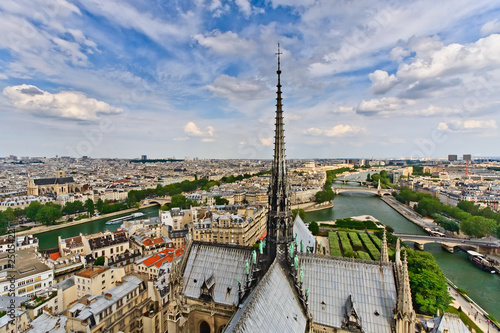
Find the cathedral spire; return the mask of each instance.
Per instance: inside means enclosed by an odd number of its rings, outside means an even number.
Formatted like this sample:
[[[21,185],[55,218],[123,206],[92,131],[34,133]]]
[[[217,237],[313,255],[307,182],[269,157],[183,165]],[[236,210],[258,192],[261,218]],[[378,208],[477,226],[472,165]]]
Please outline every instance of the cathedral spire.
[[[407,255],[406,251],[405,251],[401,269],[402,269],[401,276],[399,281],[397,301],[396,308],[396,333],[414,333],[415,329],[415,325],[416,317],[412,304],[412,299],[411,294],[407,260]]]
[[[387,243],[386,230],[384,229],[382,242],[381,249],[381,253],[380,262],[383,263],[387,263],[389,262],[388,249]]]
[[[399,267],[401,265],[400,250],[400,240],[398,236],[397,240],[395,254],[395,261],[396,267]]]
[[[274,150],[274,159],[273,159],[271,180],[268,193],[269,199],[269,210],[267,228],[268,254],[272,259],[277,255],[284,260],[288,242],[293,241],[292,213],[289,198],[290,194],[289,185],[287,179],[287,174],[285,148],[284,123],[281,86],[280,77],[281,73],[280,64],[280,48],[278,43],[278,62],[277,73],[278,77],[277,88],[275,123]]]

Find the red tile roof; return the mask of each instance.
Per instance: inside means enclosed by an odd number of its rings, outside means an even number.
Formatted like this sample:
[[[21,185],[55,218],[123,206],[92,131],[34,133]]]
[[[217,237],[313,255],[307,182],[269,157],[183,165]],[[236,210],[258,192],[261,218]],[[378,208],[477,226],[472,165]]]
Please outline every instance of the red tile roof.
[[[171,262],[173,259],[173,255],[174,249],[168,248],[167,248],[149,257],[142,262],[146,267],[149,267],[153,265],[160,267],[162,263],[166,261]],[[184,252],[184,248],[181,248],[174,251],[177,257],[181,256]]]
[[[163,238],[159,237],[154,239],[149,238],[142,242],[143,245],[147,246],[151,246],[159,244],[164,242]]]
[[[57,251],[56,253],[52,253],[50,254],[50,258],[53,260],[57,260],[60,256],[60,255]]]

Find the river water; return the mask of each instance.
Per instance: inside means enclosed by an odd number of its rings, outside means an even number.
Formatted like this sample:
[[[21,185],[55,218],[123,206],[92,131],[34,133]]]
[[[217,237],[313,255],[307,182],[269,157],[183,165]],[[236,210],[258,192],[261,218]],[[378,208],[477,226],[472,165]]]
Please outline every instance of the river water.
[[[485,310],[498,319],[500,318],[500,275],[488,273],[481,270],[468,261],[466,253],[456,248],[453,254],[443,250],[439,244],[426,244],[424,249],[432,254],[447,277],[458,286],[466,290],[471,298]],[[306,213],[306,222],[317,221],[326,221],[360,215],[372,215],[382,223],[393,227],[396,233],[415,234],[426,234],[420,228],[409,221],[382,201],[379,197],[364,192],[345,192],[334,199],[334,208],[314,212]]]
[[[39,250],[43,251],[52,248],[58,248],[58,236],[64,239],[69,237],[78,236],[80,233],[85,234],[91,234],[100,232],[105,230],[114,231],[120,227],[121,223],[117,224],[106,225],[107,221],[118,217],[130,215],[130,212],[125,214],[115,216],[108,218],[95,220],[90,222],[84,223],[50,231],[48,232],[37,234],[36,236],[39,240]],[[141,218],[148,216],[158,216],[159,206],[154,206],[138,210],[146,215]]]

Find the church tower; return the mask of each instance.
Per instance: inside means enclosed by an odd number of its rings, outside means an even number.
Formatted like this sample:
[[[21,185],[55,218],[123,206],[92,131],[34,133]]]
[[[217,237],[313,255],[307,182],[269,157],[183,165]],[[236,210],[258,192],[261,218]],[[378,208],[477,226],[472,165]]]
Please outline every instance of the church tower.
[[[277,255],[279,259],[284,260],[288,243],[293,242],[293,227],[290,197],[290,188],[287,179],[287,174],[285,148],[284,123],[283,116],[280,76],[281,72],[280,67],[280,50],[278,45],[278,66],[277,73],[278,77],[277,90],[277,99],[275,121],[274,156],[271,180],[268,192],[269,200],[269,207],[267,227],[267,254],[272,262]]]

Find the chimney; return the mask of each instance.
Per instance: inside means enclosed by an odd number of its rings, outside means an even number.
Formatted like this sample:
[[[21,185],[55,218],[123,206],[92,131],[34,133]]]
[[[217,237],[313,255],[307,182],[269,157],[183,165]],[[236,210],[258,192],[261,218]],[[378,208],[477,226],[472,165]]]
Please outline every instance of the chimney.
[[[106,300],[111,300],[112,298],[112,294],[110,293],[105,293],[104,295]]]

